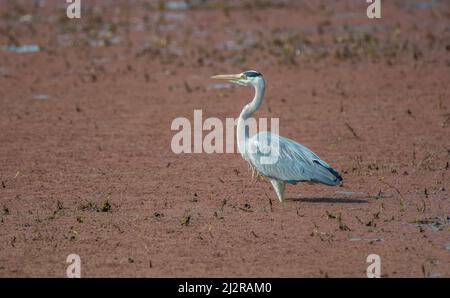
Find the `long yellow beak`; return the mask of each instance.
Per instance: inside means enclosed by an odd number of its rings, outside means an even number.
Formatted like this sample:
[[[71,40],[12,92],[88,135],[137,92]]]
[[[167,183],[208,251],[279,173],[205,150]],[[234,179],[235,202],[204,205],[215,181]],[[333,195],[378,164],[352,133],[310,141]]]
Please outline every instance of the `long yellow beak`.
[[[227,80],[231,81],[235,81],[241,79],[243,79],[242,78],[241,74],[224,74],[222,75],[217,75],[210,77],[213,79]]]

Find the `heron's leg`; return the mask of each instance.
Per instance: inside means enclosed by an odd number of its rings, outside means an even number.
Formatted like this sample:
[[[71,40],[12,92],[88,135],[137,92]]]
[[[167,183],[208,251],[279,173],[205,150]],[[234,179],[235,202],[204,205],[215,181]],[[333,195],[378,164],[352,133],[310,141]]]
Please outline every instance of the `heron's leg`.
[[[275,191],[280,202],[282,202],[284,198],[285,183],[282,181],[277,180],[273,179],[271,179],[271,183]]]

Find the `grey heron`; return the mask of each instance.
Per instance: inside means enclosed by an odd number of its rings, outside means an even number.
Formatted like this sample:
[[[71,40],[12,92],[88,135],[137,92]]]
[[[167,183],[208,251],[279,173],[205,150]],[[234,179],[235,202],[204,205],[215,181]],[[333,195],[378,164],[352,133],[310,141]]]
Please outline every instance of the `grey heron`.
[[[284,199],[285,184],[296,184],[300,182],[320,183],[331,186],[336,186],[342,184],[342,177],[337,171],[313,152],[299,143],[271,132],[260,132],[250,137],[247,125],[247,121],[252,115],[261,106],[264,96],[266,84],[262,74],[256,71],[250,70],[238,74],[216,75],[210,78],[225,80],[243,86],[252,86],[255,90],[255,94],[253,100],[244,107],[238,119],[237,128],[237,145],[243,159],[247,161],[252,169],[262,176],[266,177],[270,180],[273,187],[280,202]],[[275,152],[276,157],[273,162],[262,162],[262,158],[267,156],[267,151]]]

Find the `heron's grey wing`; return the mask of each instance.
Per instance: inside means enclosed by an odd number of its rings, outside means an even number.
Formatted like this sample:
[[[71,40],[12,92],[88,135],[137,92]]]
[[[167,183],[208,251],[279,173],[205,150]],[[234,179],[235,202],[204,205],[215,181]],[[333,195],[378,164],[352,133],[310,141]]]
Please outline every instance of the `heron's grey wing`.
[[[294,184],[298,182],[307,181],[321,183],[328,185],[337,185],[341,183],[342,179],[338,172],[329,165],[313,152],[304,146],[292,140],[267,132],[261,132],[250,138],[248,146],[250,163],[264,176],[275,179]]]

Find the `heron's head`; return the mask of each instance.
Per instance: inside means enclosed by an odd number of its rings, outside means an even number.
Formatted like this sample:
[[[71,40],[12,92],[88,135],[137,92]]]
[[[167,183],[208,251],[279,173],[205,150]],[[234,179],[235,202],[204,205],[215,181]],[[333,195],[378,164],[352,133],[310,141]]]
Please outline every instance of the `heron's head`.
[[[233,83],[244,86],[255,86],[255,87],[259,85],[264,84],[264,79],[261,73],[260,73],[256,71],[250,70],[237,74],[233,74],[217,75],[210,77],[213,79],[217,79],[226,80]]]

